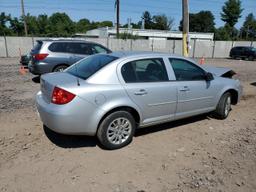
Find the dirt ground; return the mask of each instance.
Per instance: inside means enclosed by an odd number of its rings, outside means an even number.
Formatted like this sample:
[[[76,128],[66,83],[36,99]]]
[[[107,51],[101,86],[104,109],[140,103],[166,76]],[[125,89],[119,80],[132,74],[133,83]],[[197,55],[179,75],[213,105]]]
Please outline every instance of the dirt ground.
[[[205,115],[138,130],[131,145],[119,150],[111,151],[102,150],[94,137],[78,136],[65,136],[57,134],[44,128],[36,112],[35,103],[35,95],[39,89],[38,79],[29,74],[23,76],[18,73],[18,58],[5,59],[1,57],[0,62],[0,191],[35,192],[40,191],[68,192],[72,191],[81,192],[182,192],[190,191],[203,192],[216,192],[251,192],[256,191],[256,68],[256,62],[223,59],[205,60],[210,65],[230,67],[238,73],[237,77],[241,80],[244,87],[244,94],[240,103],[235,106],[226,120],[216,120]]]

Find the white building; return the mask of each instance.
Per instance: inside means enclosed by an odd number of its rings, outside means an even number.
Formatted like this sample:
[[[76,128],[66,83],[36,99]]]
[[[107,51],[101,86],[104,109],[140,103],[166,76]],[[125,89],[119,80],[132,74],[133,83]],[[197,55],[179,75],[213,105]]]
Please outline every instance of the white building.
[[[158,30],[138,29],[134,29],[120,28],[120,33],[129,33],[136,36],[141,39],[150,39],[165,40],[169,40],[173,39],[180,40],[182,39],[182,32],[180,31],[170,31]],[[86,34],[78,33],[74,36],[79,37],[83,37],[100,38],[115,37],[116,35],[116,28],[114,27],[103,27],[105,28],[100,28],[88,31],[87,32]],[[190,31],[189,36],[191,40],[195,39],[200,40],[205,40],[212,41],[214,37],[214,33],[205,33],[195,32],[191,32]]]

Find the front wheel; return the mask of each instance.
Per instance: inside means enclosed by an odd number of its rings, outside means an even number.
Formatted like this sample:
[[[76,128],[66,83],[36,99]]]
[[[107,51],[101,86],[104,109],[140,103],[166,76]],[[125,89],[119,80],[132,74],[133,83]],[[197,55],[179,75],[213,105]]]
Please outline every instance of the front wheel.
[[[227,92],[223,94],[220,99],[215,111],[213,112],[213,116],[218,119],[226,119],[228,116],[231,109],[231,94],[228,92]]]
[[[97,135],[98,139],[104,148],[109,149],[111,150],[120,148],[125,146],[129,144],[132,140],[136,126],[136,125],[135,121],[133,117],[129,112],[123,111],[117,111],[108,115],[101,123],[98,129]]]

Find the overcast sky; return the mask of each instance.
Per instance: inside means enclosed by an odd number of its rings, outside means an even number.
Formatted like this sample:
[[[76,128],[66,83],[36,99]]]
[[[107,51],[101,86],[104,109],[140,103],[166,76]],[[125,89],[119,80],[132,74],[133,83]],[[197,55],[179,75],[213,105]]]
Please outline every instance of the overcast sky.
[[[77,21],[82,18],[87,18],[91,20],[97,21],[108,20],[115,21],[115,13],[114,4],[115,0],[42,0],[24,0],[25,6],[25,12],[32,15],[45,14],[50,15],[55,12],[66,12],[70,16],[72,20]],[[142,13],[146,10],[150,11],[151,15],[158,14],[165,14],[169,17],[174,18],[175,22],[175,29],[177,29],[181,18],[181,4],[182,0],[120,0],[121,4],[120,10],[121,14],[121,23],[123,24],[127,23],[127,19],[131,18],[133,22],[137,22],[140,20]],[[203,10],[210,10],[214,14],[215,18],[215,22],[217,27],[221,26],[224,24],[221,20],[220,13],[225,0],[189,0],[189,4],[190,12],[194,13]],[[4,12],[9,13],[13,16],[18,17],[21,15],[20,0],[0,0],[0,12]],[[252,12],[256,17],[256,0],[242,0],[242,6],[244,10],[242,14],[244,16],[238,21],[240,22],[235,26],[240,28],[244,20],[247,15]]]

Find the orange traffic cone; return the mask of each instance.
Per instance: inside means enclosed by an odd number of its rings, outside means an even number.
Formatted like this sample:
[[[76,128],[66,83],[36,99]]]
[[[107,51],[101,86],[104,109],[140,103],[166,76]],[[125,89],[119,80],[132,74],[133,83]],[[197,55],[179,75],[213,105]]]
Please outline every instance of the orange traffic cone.
[[[21,75],[25,75],[26,74],[28,70],[23,66],[21,66],[19,70],[19,71]]]
[[[201,65],[205,64],[205,60],[204,56],[200,59],[199,64]]]

